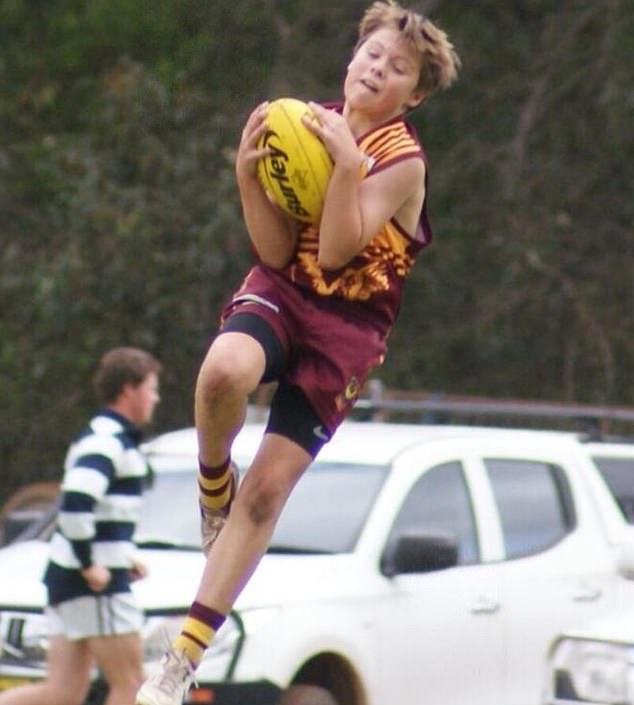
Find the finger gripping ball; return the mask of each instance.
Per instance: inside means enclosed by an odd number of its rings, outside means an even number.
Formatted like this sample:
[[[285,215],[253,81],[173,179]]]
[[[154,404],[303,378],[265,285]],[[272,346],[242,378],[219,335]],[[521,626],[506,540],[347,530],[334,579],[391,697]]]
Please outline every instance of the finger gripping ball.
[[[332,160],[323,142],[302,123],[302,116],[307,114],[315,119],[307,103],[293,98],[280,98],[270,104],[266,121],[268,129],[260,140],[258,147],[267,147],[271,153],[258,162],[258,178],[273,200],[287,213],[294,218],[303,222],[317,224],[320,218],[328,184],[333,168]]]

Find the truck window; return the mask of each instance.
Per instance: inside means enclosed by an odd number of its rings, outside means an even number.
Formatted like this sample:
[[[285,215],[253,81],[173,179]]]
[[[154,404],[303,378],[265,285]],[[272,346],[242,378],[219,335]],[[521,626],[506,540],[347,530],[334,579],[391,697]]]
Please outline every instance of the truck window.
[[[630,524],[634,524],[634,458],[621,458],[594,456],[593,460],[603,477],[605,481],[616,500],[625,520]]]
[[[480,558],[472,506],[461,463],[456,461],[435,466],[423,474],[414,485],[404,501],[393,525],[392,531],[414,531],[449,534],[457,539],[459,552],[458,560],[459,564],[475,563]]]
[[[488,473],[501,519],[507,558],[514,558],[539,552],[554,544],[571,531],[575,523],[574,511],[569,484],[562,469],[555,465],[540,462],[512,459],[485,459],[484,463]]]

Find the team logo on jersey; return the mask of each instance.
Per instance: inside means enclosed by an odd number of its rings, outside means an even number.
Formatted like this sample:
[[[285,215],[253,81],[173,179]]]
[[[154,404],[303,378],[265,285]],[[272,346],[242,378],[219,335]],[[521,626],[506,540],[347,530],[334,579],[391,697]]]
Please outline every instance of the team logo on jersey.
[[[358,380],[355,376],[351,377],[343,391],[343,392],[336,396],[336,406],[339,411],[343,411],[347,408],[358,398],[360,391],[360,385]]]
[[[344,391],[344,399],[348,402],[355,400],[358,396],[360,391],[360,386],[358,381],[356,377],[352,377],[349,381]]]

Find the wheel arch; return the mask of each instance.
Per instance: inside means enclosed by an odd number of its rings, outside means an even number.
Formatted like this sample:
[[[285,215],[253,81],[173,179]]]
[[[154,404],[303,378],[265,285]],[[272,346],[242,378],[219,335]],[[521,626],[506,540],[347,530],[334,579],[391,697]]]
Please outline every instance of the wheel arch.
[[[330,692],[341,705],[368,705],[367,696],[361,678],[351,662],[339,654],[332,652],[323,652],[313,656],[301,666],[292,679],[291,685],[316,685],[324,688]]]

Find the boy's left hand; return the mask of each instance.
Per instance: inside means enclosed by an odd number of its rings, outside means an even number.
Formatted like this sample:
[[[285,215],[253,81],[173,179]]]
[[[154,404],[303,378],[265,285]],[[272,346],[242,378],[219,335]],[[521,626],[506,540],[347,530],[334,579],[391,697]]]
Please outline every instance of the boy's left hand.
[[[148,573],[147,566],[143,563],[137,560],[134,560],[130,569],[129,572],[130,579],[133,581],[141,579],[146,577]]]
[[[324,142],[334,162],[340,167],[354,169],[358,169],[364,157],[359,150],[355,139],[345,118],[337,111],[325,108],[317,103],[309,102],[308,104],[317,119],[303,118],[304,125]]]

